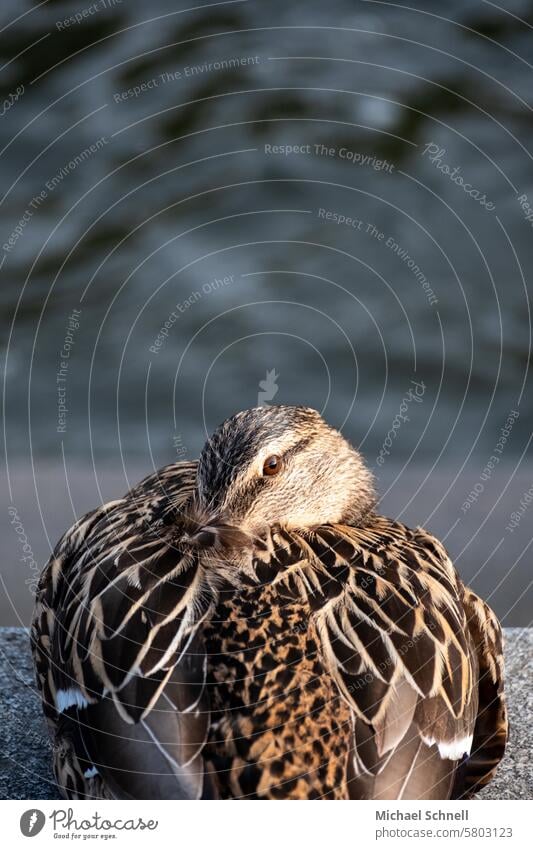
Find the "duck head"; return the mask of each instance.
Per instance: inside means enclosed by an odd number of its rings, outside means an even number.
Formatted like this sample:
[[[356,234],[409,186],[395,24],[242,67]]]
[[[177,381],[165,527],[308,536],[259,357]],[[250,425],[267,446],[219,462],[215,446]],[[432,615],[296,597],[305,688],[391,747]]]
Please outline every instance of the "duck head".
[[[282,525],[289,528],[305,530],[321,525],[336,523],[357,524],[373,508],[375,501],[372,475],[365,465],[361,456],[337,430],[329,426],[315,409],[297,406],[274,406],[255,408],[238,413],[221,424],[207,441],[200,456],[197,473],[197,488],[192,512],[195,516],[197,529],[192,536],[201,547],[214,545],[222,533],[230,546],[232,533],[235,544],[261,534],[265,526]]]

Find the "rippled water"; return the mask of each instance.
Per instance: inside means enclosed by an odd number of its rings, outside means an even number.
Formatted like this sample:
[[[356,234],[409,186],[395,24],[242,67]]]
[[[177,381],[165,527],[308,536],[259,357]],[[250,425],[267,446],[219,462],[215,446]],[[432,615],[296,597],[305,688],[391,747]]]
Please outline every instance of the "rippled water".
[[[11,0],[0,11],[2,72],[1,171],[2,346],[6,354],[6,440],[11,476],[22,475],[26,487],[9,495],[23,514],[38,511],[32,476],[24,477],[31,456],[49,539],[33,544],[42,557],[63,521],[53,510],[55,470],[74,470],[82,493],[92,491],[92,478],[123,466],[129,479],[177,456],[195,456],[209,430],[232,411],[261,402],[304,403],[317,407],[361,446],[385,489],[395,480],[391,506],[400,513],[424,479],[432,494],[413,521],[435,520],[453,548],[457,541],[454,521],[468,522],[466,570],[473,573],[503,537],[511,554],[494,556],[479,580],[482,588],[494,588],[522,552],[521,564],[505,581],[507,610],[526,588],[530,516],[512,533],[504,527],[530,483],[526,461],[531,432],[530,335],[529,307],[532,231],[526,203],[533,204],[532,117],[533,2],[506,2],[505,12],[486,2],[424,2],[418,9],[376,2],[236,2],[204,4],[184,13],[174,2],[45,3],[36,8]],[[477,498],[462,512],[468,493],[479,481],[513,411],[517,411],[498,458],[498,485],[492,472],[484,483],[486,507]],[[492,510],[489,553],[483,550],[481,524]],[[442,504],[447,489],[465,466],[468,476]],[[414,386],[424,387],[418,400],[405,402]]]

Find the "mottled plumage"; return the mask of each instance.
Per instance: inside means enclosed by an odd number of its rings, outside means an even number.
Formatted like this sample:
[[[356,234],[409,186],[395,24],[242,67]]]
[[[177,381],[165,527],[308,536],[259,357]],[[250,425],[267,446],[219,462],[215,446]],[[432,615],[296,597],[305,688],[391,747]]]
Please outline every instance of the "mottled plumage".
[[[32,632],[37,678],[53,741],[57,781],[66,797],[171,798],[446,798],[472,795],[490,780],[504,751],[507,727],[503,688],[501,630],[491,609],[463,585],[441,544],[431,534],[376,515],[371,478],[358,453],[312,409],[278,407],[246,411],[225,422],[207,443],[198,463],[178,462],[149,477],[119,500],[103,506],[78,521],[59,543],[41,578]],[[264,463],[275,454],[280,473],[267,478]]]

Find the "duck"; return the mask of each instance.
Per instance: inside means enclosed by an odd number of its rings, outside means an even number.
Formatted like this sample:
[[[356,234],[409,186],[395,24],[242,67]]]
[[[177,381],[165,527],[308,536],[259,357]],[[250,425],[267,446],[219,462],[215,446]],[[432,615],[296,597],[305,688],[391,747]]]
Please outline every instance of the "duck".
[[[40,578],[30,635],[37,683],[52,742],[55,776],[61,794],[68,799],[460,799],[474,798],[493,776],[504,753],[507,735],[501,627],[490,606],[464,585],[442,544],[428,532],[379,515],[373,475],[357,449],[313,408],[281,405],[252,408],[229,417],[209,436],[197,461],[180,460],[152,473],[121,498],[102,505],[78,520],[59,541]]]

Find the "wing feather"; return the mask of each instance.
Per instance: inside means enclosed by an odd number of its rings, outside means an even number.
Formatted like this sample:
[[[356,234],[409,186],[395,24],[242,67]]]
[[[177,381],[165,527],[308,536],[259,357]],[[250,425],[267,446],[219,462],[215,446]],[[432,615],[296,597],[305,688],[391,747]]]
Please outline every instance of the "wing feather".
[[[307,539],[332,577],[341,567],[349,567],[342,591],[316,607],[314,615],[324,663],[354,714],[354,746],[351,794],[369,798],[448,798],[458,763],[470,749],[477,712],[477,660],[463,602],[464,588],[441,544],[422,529],[412,530],[380,517],[373,517],[371,529],[334,526],[316,531],[316,541]],[[432,790],[427,789],[430,778]]]
[[[479,708],[475,721],[471,753],[461,766],[455,782],[454,798],[470,798],[485,787],[493,776],[504,754],[508,736],[508,717],[504,689],[503,640],[501,627],[495,615],[488,605],[469,589],[465,591],[464,604],[468,620],[468,628],[473,640],[476,665],[476,683],[479,696]]]
[[[32,638],[38,680],[52,733],[69,742],[71,754],[56,756],[57,777],[66,776],[65,793],[83,795],[100,780],[98,793],[128,798],[196,798],[204,792],[203,748],[209,723],[205,687],[206,661],[196,635],[201,624],[214,601],[199,558],[179,550],[180,512],[192,490],[196,464],[178,463],[145,480],[123,499],[107,504],[78,521],[59,543],[41,579],[32,631]]]

